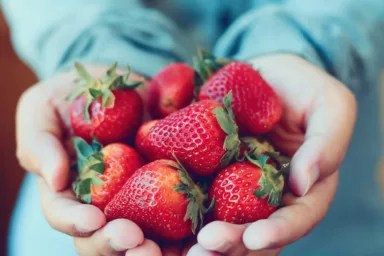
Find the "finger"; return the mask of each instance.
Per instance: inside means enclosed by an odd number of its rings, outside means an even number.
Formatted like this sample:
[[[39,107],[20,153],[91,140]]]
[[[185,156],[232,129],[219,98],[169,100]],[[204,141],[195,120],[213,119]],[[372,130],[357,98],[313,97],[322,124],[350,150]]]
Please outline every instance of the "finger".
[[[271,215],[268,219],[260,220],[249,225],[246,229],[243,235],[243,241],[246,247],[251,250],[258,250],[268,248],[279,248],[284,246],[297,240],[309,232],[314,226],[318,224],[325,215],[335,193],[338,179],[338,172],[336,172],[321,181],[315,184],[306,196],[302,197],[296,197],[291,194],[287,194],[284,198],[284,202],[285,206],[281,208]]]
[[[244,225],[238,225],[220,221],[215,221],[206,225],[199,233],[197,239],[199,244],[205,249],[210,251],[214,251],[225,254],[239,255],[243,255],[246,250],[243,245],[242,238],[245,227]]]
[[[352,134],[356,115],[356,105],[352,94],[341,85],[331,85],[328,87],[324,86],[322,94],[315,99],[312,107],[306,115],[306,130],[304,143],[295,154],[291,163],[291,170],[289,182],[292,190],[298,195],[305,195],[316,181],[329,175],[339,168],[340,165],[348,146],[350,138]],[[333,84],[339,83],[335,80]]]
[[[72,236],[89,236],[90,233],[102,227],[106,222],[105,216],[100,209],[92,205],[81,204],[77,201],[72,192],[68,190],[61,192],[54,192],[50,190],[45,181],[40,177],[38,181],[40,190],[42,207],[45,216],[48,222],[54,229]]]
[[[162,253],[160,247],[154,242],[150,240],[146,239],[145,239],[143,243],[135,248],[127,250],[127,251],[125,254],[125,256],[149,256],[147,255],[156,256],[162,256]]]
[[[266,250],[250,251],[245,249],[241,250],[223,253],[213,252],[215,251],[209,251],[204,248],[199,244],[197,244],[192,247],[191,248],[187,255],[188,256],[219,256],[223,255],[234,256],[240,255],[247,256],[277,256],[283,250],[281,249],[274,249]]]
[[[216,252],[209,251],[204,248],[199,244],[194,244],[190,249],[187,254],[187,256],[220,256],[220,254]]]
[[[69,160],[65,150],[60,141],[61,136],[62,136],[59,117],[57,115],[54,108],[47,99],[48,96],[43,87],[34,87],[22,95],[17,111],[17,155],[21,165],[27,170],[31,171],[43,176],[46,181],[51,188],[56,191],[63,189],[67,184],[69,164]]]
[[[102,255],[124,255],[125,251],[129,249],[134,248],[138,246],[144,242],[144,236],[142,231],[136,224],[131,221],[124,219],[118,219],[112,221],[108,223],[101,229],[92,234],[92,236],[84,238],[80,237],[74,239],[76,249],[79,255],[83,256]]]

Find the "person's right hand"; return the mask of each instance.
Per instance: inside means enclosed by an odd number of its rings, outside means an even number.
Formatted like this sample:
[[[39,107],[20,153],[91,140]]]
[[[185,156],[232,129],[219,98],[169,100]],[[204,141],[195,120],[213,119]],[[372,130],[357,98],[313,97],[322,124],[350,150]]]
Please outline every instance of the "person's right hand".
[[[54,229],[74,237],[75,245],[78,254],[82,256],[95,255],[162,255],[159,246],[152,241],[145,239],[141,230],[136,224],[128,220],[119,219],[106,223],[106,218],[102,211],[96,207],[78,202],[71,191],[69,184],[69,167],[70,159],[67,146],[70,135],[69,104],[64,98],[74,89],[75,72],[71,71],[58,75],[51,79],[38,83],[27,90],[21,97],[18,104],[16,122],[17,120],[17,156],[23,168],[40,176],[39,181],[40,192],[43,211],[48,222]],[[104,73],[107,67],[86,67],[92,75],[98,76]]]

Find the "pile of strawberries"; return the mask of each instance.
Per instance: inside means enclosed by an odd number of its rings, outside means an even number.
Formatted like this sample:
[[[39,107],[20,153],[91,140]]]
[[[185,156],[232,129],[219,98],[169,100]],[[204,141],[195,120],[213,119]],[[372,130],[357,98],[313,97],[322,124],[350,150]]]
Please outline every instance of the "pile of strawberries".
[[[75,64],[79,74],[80,90],[73,95],[70,113],[73,131],[76,136],[73,141],[77,154],[77,177],[73,184],[73,189],[78,199],[85,203],[93,204],[103,210],[108,219],[127,218],[138,224],[147,237],[164,241],[180,240],[191,236],[208,221],[220,220],[238,224],[247,223],[266,218],[280,206],[289,160],[278,153],[267,141],[266,136],[281,118],[282,106],[277,95],[257,71],[247,63],[216,58],[202,50],[194,61],[194,68],[182,63],[171,64],[154,76],[144,97],[146,104],[135,88],[140,87],[140,82],[129,80],[129,72],[124,75],[117,74],[116,64],[108,70],[104,78],[95,79],[79,64]],[[145,107],[154,119],[142,123]]]

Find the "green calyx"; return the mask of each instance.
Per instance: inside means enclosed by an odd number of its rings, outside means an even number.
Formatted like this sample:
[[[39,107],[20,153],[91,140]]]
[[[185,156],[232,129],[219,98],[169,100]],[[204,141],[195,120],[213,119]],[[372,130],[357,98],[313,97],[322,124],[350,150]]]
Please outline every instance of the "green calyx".
[[[279,170],[281,172],[285,175],[289,175],[290,160],[289,158],[282,155],[277,151],[275,149],[268,141],[262,141],[262,140],[255,137],[243,137],[242,136],[241,141],[246,144],[248,148],[247,152],[252,156],[256,158],[257,158],[264,155],[270,157],[271,161],[272,160]]]
[[[220,164],[221,162],[221,168],[224,168],[229,165],[232,160],[238,157],[240,151],[240,147],[241,143],[238,134],[238,127],[235,121],[235,117],[232,108],[232,92],[230,91],[223,99],[223,107],[218,107],[213,110],[219,124],[222,129],[227,135],[224,142],[224,148],[226,152],[221,159]]]
[[[86,120],[90,120],[89,105],[96,99],[100,97],[102,101],[102,105],[106,108],[111,108],[114,106],[115,98],[114,93],[113,95],[112,90],[133,89],[141,85],[141,81],[128,81],[129,77],[131,73],[129,66],[127,72],[121,75],[117,73],[117,63],[116,63],[106,71],[106,73],[104,77],[100,79],[96,79],[91,76],[85,68],[79,63],[75,63],[75,68],[78,74],[79,78],[76,82],[80,88],[66,98],[71,101],[77,98],[82,95],[86,95],[86,101],[84,109],[84,117]]]
[[[91,185],[99,186],[103,184],[103,182],[100,178],[100,176],[104,171],[105,166],[103,159],[103,155],[101,152],[102,146],[99,142],[95,140],[90,144],[81,138],[75,137],[73,141],[76,152],[77,158],[77,165],[78,175],[75,181],[73,182],[72,187],[76,195],[76,197],[85,203],[91,203]]]
[[[212,210],[215,204],[215,200],[213,199],[208,207],[205,207],[205,203],[208,197],[196,183],[192,179],[186,170],[175,156],[174,156],[177,166],[170,166],[178,171],[181,183],[175,186],[175,191],[186,195],[188,203],[187,209],[186,213],[184,217],[184,221],[191,220],[192,226],[192,231],[194,235],[197,231],[201,229],[204,223],[204,217],[206,213]]]
[[[252,159],[246,151],[245,155],[248,161],[257,166],[261,169],[262,175],[258,182],[260,187],[253,192],[255,196],[261,199],[268,197],[268,204],[272,206],[279,206],[281,202],[282,195],[284,186],[284,178],[283,174],[279,171],[272,165],[267,163],[269,157],[265,155],[261,155],[256,159]]]
[[[193,65],[196,72],[195,81],[196,81],[196,85],[199,87],[207,80],[217,71],[223,67],[231,62],[231,60],[229,59],[221,58],[217,58],[213,55],[207,51],[202,49],[198,49],[197,56],[193,58]]]
[[[281,203],[285,180],[285,175],[288,175],[290,162],[290,159],[284,156],[280,155],[280,153],[276,151],[272,145],[267,142],[262,142],[256,138],[250,137],[245,137],[240,139],[248,146],[248,150],[245,153],[245,157],[248,161],[257,166],[261,169],[262,175],[258,182],[259,188],[254,191],[254,195],[260,198],[264,198],[268,197],[268,204],[274,206],[279,206]]]

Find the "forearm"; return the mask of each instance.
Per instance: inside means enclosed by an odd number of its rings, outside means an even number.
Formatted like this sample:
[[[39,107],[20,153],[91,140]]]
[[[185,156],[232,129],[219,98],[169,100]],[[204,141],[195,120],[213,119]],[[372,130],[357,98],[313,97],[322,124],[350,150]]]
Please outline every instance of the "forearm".
[[[146,8],[138,1],[124,1],[120,0],[112,1],[103,0],[97,1],[82,0],[78,1],[72,0],[56,2],[48,0],[4,0],[4,9],[10,26],[15,47],[20,56],[34,69],[41,78],[45,78],[60,70],[70,67],[75,60],[87,63],[111,64],[117,60],[122,67],[129,63],[133,69],[146,75],[151,75],[169,62],[185,60],[189,58],[188,52],[183,46],[183,37],[174,24],[158,12]]]
[[[380,0],[358,1],[349,0],[327,1],[318,2],[290,0],[275,4],[267,4],[262,8],[253,10],[241,17],[229,30],[220,41],[216,49],[220,55],[234,55],[239,58],[246,59],[266,54],[286,52],[302,56],[311,62],[322,67],[349,86],[353,91],[358,91],[364,88],[369,88],[368,84],[376,84],[378,72],[384,61],[384,50],[380,45],[384,38],[384,6]]]

